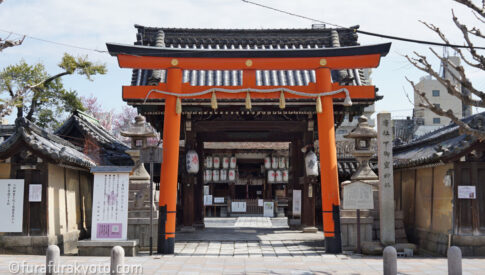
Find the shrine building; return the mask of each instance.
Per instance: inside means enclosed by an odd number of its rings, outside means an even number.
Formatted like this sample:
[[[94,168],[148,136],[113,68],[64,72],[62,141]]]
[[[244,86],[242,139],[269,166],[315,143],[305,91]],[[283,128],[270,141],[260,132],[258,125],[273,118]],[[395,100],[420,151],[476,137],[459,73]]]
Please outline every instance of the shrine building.
[[[134,45],[107,43],[110,54],[117,57],[120,67],[133,69],[131,84],[122,88],[123,100],[137,109],[163,136],[163,160],[160,178],[160,215],[158,252],[168,254],[173,253],[176,228],[194,228],[203,226],[205,216],[226,216],[257,215],[284,216],[304,229],[323,224],[326,252],[341,253],[340,220],[339,216],[340,200],[339,173],[347,169],[347,163],[338,162],[336,151],[335,131],[347,115],[351,118],[361,115],[364,108],[379,99],[375,87],[370,84],[369,68],[375,68],[390,49],[390,43],[360,46],[354,29],[313,28],[309,29],[201,29],[155,28],[136,25],[137,33]]]

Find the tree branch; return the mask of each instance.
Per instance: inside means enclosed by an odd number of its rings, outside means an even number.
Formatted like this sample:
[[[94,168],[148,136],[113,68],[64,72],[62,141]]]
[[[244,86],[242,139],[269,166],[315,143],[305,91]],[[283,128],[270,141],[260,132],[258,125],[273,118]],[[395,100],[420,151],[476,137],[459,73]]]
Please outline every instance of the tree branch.
[[[414,92],[418,95],[422,102],[423,103],[419,103],[419,106],[427,109],[438,115],[446,117],[453,121],[457,125],[459,126],[461,133],[470,135],[475,137],[481,141],[485,139],[484,133],[479,130],[471,128],[468,124],[459,119],[453,112],[451,109],[446,111],[440,107],[431,103],[424,92],[420,91],[416,86],[414,82],[406,78],[408,82],[412,85]]]
[[[23,36],[23,38],[19,40],[15,41],[11,40],[4,40],[0,39],[0,52],[5,49],[11,47],[17,46],[22,44],[26,36]]]
[[[455,24],[462,33],[464,38],[466,42],[469,47],[469,51],[475,61],[479,62],[480,69],[485,69],[485,57],[477,53],[476,48],[475,50],[474,45],[471,41],[468,34],[468,28],[464,25],[460,23],[458,19],[455,15],[453,11],[452,10],[453,20]]]
[[[466,6],[474,11],[480,15],[480,16],[485,18],[484,5],[485,5],[483,1],[482,2],[482,8],[481,8],[477,6],[470,0],[453,0],[456,2]]]
[[[464,95],[457,89],[456,85],[452,84],[450,80],[441,78],[439,74],[434,70],[429,62],[428,62],[426,57],[415,52],[414,53],[419,59],[408,57],[410,56],[405,56],[408,60],[413,65],[420,70],[429,74],[434,77],[446,88],[448,93],[456,97],[461,100],[464,104],[473,106],[478,107],[485,107],[485,102],[480,100],[475,100],[469,97]]]

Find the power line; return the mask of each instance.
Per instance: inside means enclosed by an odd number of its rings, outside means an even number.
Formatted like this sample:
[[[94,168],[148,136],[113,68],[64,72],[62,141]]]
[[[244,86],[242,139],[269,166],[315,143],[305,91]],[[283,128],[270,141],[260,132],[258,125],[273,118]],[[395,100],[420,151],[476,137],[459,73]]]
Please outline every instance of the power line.
[[[359,26],[353,27],[346,27],[336,24],[309,17],[291,12],[279,9],[251,1],[247,0],[242,0],[243,2],[278,12],[292,16],[321,23],[332,26],[345,29],[352,30],[352,31],[366,35],[395,40],[407,42],[412,43],[424,44],[438,46],[457,48],[465,48],[470,49],[471,47],[469,46],[443,43],[430,41],[414,39],[402,37],[388,35],[365,31],[357,29]],[[485,50],[485,47],[473,47],[474,49],[478,49]]]
[[[93,51],[99,53],[108,53],[108,51],[104,50],[100,50],[89,48],[78,46],[60,42],[53,41],[24,34],[6,30],[0,29],[1,32],[9,33],[9,35],[14,34],[18,35],[35,40],[37,40],[43,42],[53,44],[60,46],[68,47],[73,48],[90,51]]]

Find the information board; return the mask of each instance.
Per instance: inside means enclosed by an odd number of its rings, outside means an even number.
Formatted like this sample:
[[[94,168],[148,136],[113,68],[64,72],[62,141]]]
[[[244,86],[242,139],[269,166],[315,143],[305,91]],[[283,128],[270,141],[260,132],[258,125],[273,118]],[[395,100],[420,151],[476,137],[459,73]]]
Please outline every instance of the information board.
[[[213,201],[212,195],[204,195],[204,205],[206,206],[210,206],[212,205],[212,201]]]
[[[474,186],[468,186],[460,185],[462,186],[458,186],[458,198],[461,199],[476,199],[476,187]]]
[[[42,200],[42,184],[29,184],[29,202],[41,202]]]
[[[246,212],[246,202],[232,202],[231,205],[231,211],[234,212],[238,212],[242,213]]]
[[[263,215],[265,217],[274,217],[274,202],[264,202]]]
[[[0,182],[0,232],[22,232],[23,211],[24,191],[24,179],[1,179]]]
[[[129,173],[115,173],[103,172],[101,173],[94,173],[93,196],[92,223],[92,240],[127,240],[128,206]]]
[[[348,210],[354,210],[359,209],[363,210],[368,209],[373,209],[374,207],[372,190],[372,186],[368,184],[361,182],[353,182],[343,187],[343,209]]]

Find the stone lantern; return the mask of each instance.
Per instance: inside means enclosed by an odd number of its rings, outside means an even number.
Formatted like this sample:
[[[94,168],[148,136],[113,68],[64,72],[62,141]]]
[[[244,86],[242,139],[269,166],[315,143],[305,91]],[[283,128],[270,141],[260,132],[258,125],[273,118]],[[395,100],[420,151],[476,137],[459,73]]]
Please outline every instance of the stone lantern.
[[[369,165],[369,160],[375,153],[371,148],[371,140],[377,137],[377,132],[373,128],[369,126],[367,117],[361,116],[358,120],[358,124],[356,128],[351,131],[348,135],[344,136],[345,138],[354,139],[355,141],[355,149],[353,154],[359,163],[359,166],[356,172],[352,175],[351,180],[375,180],[379,178],[372,170]]]
[[[151,137],[156,137],[156,133],[152,127],[147,123],[144,116],[138,115],[135,118],[135,123],[129,125],[125,130],[121,131],[121,135],[127,137],[131,138],[131,148],[125,152],[134,160],[134,168],[130,177],[129,193],[135,195],[129,197],[128,220],[128,239],[139,239],[140,247],[146,248],[150,246],[149,236],[150,232],[157,231],[158,212],[154,202],[153,182],[151,182],[149,174],[145,168],[140,158],[142,150],[147,147],[147,139]],[[149,228],[152,223],[152,229]],[[156,240],[156,236],[152,239]]]

